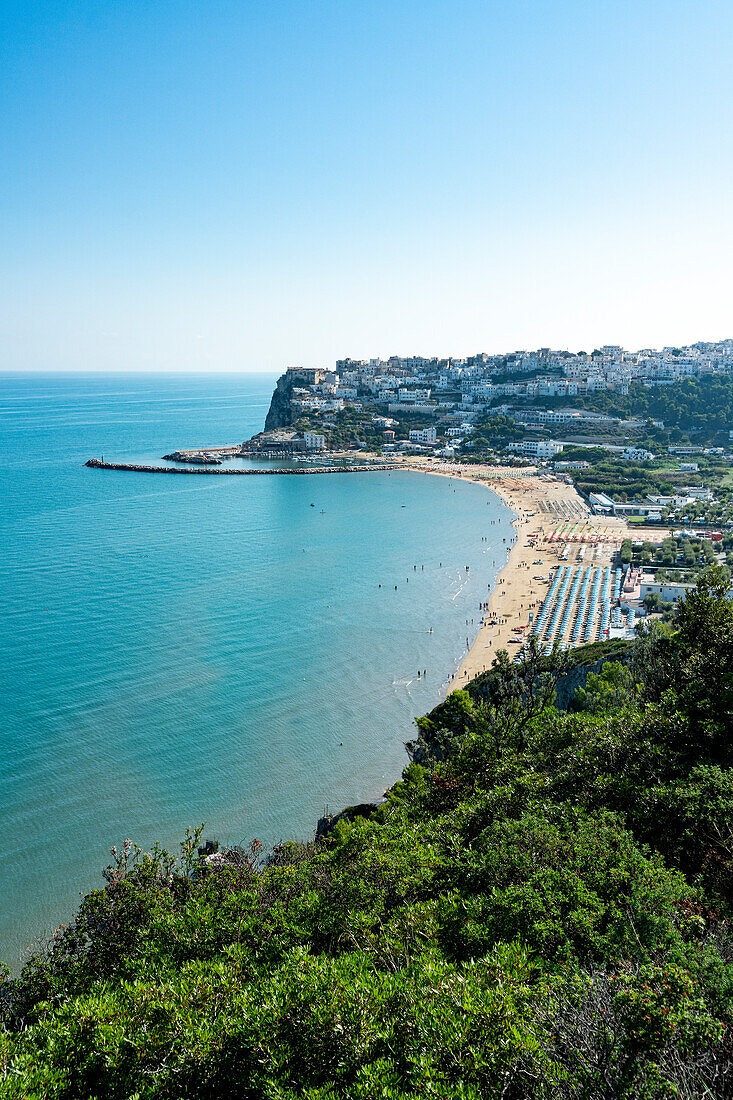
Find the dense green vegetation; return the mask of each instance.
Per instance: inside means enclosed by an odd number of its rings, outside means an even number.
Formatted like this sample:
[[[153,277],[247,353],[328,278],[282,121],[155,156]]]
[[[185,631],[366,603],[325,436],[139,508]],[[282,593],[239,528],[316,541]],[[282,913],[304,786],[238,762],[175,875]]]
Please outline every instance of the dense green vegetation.
[[[730,550],[723,548],[733,546],[733,535],[715,543],[708,539],[676,537],[669,535],[660,544],[647,541],[633,543],[631,539],[624,539],[620,548],[620,559],[622,564],[632,563],[647,569],[653,568],[657,580],[694,581],[711,565],[721,564],[720,576],[730,579],[729,559],[731,555]]]
[[[709,440],[724,432],[726,444],[728,427],[733,423],[733,376],[721,372],[707,376],[694,377],[668,385],[646,386],[640,382],[632,382],[626,395],[608,389],[572,398],[537,398],[534,404],[550,407],[570,404],[621,418],[658,419],[663,421],[667,431],[699,432],[702,439]]]
[[[627,462],[613,459],[606,451],[603,458],[594,462],[593,458],[584,460],[593,462],[590,468],[574,471],[573,476],[574,483],[582,493],[605,493],[617,501],[645,500],[647,495],[670,495],[674,493],[674,486],[664,472],[654,468],[648,463]],[[579,448],[566,448],[570,453],[571,460],[583,455]],[[560,456],[565,460],[565,449]]]
[[[317,413],[302,414],[296,420],[294,426],[298,431],[312,431],[324,434],[327,448],[335,450],[348,450],[365,442],[369,450],[379,450],[382,442],[382,429],[372,422],[372,415],[383,415],[380,407],[374,403],[360,408],[349,406],[338,412],[328,414],[325,420]]]
[[[207,874],[190,835],[176,861],[160,850],[145,854],[127,844],[107,870],[105,888],[85,898],[77,917],[21,975],[1,986],[0,1095],[9,1098],[247,1097],[266,1100],[360,1098],[606,1098],[729,1097],[733,1092],[733,934],[730,926],[733,872],[733,609],[725,581],[712,570],[682,605],[673,633],[652,629],[628,652],[620,646],[590,653],[613,658],[585,677],[576,652],[571,667],[559,653],[514,665],[502,654],[493,669],[420,720],[411,762],[383,805],[340,818],[321,844],[286,844],[263,863],[258,843]],[[572,681],[577,688],[566,711],[553,706]]]
[[[325,434],[327,448],[331,450],[344,450],[362,446],[371,451],[379,451],[383,443],[383,428],[373,422],[372,416],[386,416],[382,406],[365,402],[361,407],[348,406],[342,410],[328,415],[324,418],[317,414],[301,415],[293,425],[300,431],[314,431]],[[389,418],[398,421],[394,429],[396,442],[409,440],[410,429],[422,429],[436,426],[441,442],[445,442],[445,426],[435,422],[436,418],[430,414],[410,413],[403,412]]]
[[[475,422],[473,433],[464,441],[463,452],[479,456],[495,449],[500,449],[510,442],[523,439],[524,431],[516,427],[513,418],[489,412],[481,415]]]
[[[632,383],[627,396],[615,395],[607,391],[586,396],[583,401],[586,405],[615,415],[662,419],[667,429],[677,428],[685,432],[699,431],[704,439],[710,439],[722,431],[726,433],[733,420],[733,375],[716,373],[709,376],[695,377],[664,386],[647,387],[640,383]],[[625,411],[610,412],[615,407]]]

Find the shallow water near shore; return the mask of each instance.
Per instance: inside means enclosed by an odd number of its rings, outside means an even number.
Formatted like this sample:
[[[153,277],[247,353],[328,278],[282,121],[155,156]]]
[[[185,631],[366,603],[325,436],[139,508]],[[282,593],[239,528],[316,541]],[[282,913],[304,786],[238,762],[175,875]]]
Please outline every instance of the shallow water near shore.
[[[510,510],[495,496],[480,486],[407,472],[332,475],[306,478],[182,478],[84,469],[86,458],[155,463],[172,448],[234,443],[262,428],[275,376],[80,376],[0,376],[0,421],[3,567],[0,579],[2,727],[0,746],[0,959],[15,965],[30,944],[71,916],[82,892],[99,885],[110,846],[130,836],[140,844],[176,845],[186,827],[206,821],[206,835],[236,844],[257,835],[267,845],[289,837],[307,838],[324,809],[379,797],[406,763],[403,742],[413,734],[412,719],[435,705],[479,627],[478,602],[486,599],[513,536]]]

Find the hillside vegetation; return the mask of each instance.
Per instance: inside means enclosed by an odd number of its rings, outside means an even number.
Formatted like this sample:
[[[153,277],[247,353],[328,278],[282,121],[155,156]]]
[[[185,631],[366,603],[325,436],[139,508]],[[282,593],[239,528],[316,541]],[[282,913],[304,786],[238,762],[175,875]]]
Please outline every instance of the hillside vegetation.
[[[572,398],[572,406],[585,408],[623,418],[632,417],[662,419],[667,429],[700,432],[703,439],[711,438],[718,433],[727,429],[733,418],[733,376],[720,372],[688,378],[668,385],[648,386],[639,381],[632,382],[626,395],[611,390],[603,390]],[[568,403],[568,399],[556,398],[536,399],[535,404],[551,407]]]
[[[733,1093],[733,937],[730,924],[733,872],[733,610],[724,579],[712,569],[682,605],[673,633],[655,629],[591,673],[563,712],[552,704],[562,656],[534,654],[521,667],[501,658],[489,675],[451,696],[420,723],[410,763],[383,805],[341,817],[321,844],[286,844],[264,862],[257,843],[208,874],[197,854],[196,833],[185,839],[179,859],[125,845],[107,870],[105,888],[85,898],[74,924],[58,932],[46,953],[30,961],[20,977],[1,986],[0,1095],[9,1098],[145,1098],[202,1097],[324,1100],[422,1097],[443,1098],[730,1097]]]

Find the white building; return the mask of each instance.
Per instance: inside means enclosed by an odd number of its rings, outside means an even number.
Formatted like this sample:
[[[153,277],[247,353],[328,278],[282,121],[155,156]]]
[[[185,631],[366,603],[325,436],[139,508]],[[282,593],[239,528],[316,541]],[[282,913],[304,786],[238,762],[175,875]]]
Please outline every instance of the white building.
[[[688,486],[680,488],[679,492],[694,500],[699,500],[712,501],[714,497],[711,489],[698,486]]]
[[[591,493],[589,496],[589,503],[594,514],[614,514],[615,508],[614,501],[609,498],[606,494],[600,493]]]
[[[550,440],[541,440],[539,441],[525,441],[510,443],[506,449],[523,454],[527,456],[539,458],[550,458],[563,451],[563,444]]]
[[[679,582],[657,582],[653,574],[641,573],[639,577],[640,595],[642,601],[647,594],[653,593],[659,595],[662,600],[675,603],[684,598],[695,585],[691,583]]]
[[[622,451],[621,458],[624,461],[649,461],[653,459],[654,455],[646,449],[631,447],[627,447]]]
[[[521,412],[521,422],[547,424],[569,424],[573,423],[603,427],[618,422],[618,418],[596,413],[570,409],[551,410],[527,409]]]
[[[426,445],[434,445],[437,441],[437,431],[435,427],[420,429],[411,429],[409,432],[409,438],[410,442]]]
[[[307,431],[304,434],[304,441],[308,450],[325,450],[325,435]]]
[[[402,403],[421,403],[429,400],[431,395],[431,388],[411,389],[405,389],[401,388],[399,391],[399,401]]]
[[[388,413],[413,413],[436,416],[438,410],[438,404],[416,403],[406,403],[399,402],[388,404]]]

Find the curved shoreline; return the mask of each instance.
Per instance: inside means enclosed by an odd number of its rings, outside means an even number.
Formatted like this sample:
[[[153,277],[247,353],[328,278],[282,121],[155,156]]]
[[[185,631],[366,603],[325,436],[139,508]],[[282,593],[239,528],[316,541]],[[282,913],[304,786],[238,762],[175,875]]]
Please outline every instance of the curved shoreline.
[[[459,661],[458,667],[443,688],[446,697],[452,691],[464,686],[472,679],[490,667],[498,649],[505,648],[513,631],[512,620],[502,616],[503,610],[499,606],[507,579],[512,578],[515,585],[523,580],[517,566],[522,545],[520,526],[522,522],[521,508],[514,495],[519,491],[518,482],[522,481],[522,490],[526,491],[524,479],[528,473],[533,475],[535,471],[523,471],[521,477],[515,468],[474,468],[470,473],[458,468],[441,468],[416,466],[410,467],[416,471],[475,484],[493,494],[514,513],[510,522],[516,533],[513,543],[507,547],[506,560],[498,566],[493,586],[489,583],[486,603],[488,609],[480,611],[479,626],[467,650]],[[538,482],[531,488],[539,488]],[[513,482],[511,488],[506,482]]]
[[[529,616],[536,618],[550,585],[549,575],[559,564],[559,546],[553,543],[549,530],[559,522],[547,505],[554,501],[570,502],[582,508],[589,525],[608,528],[609,522],[625,533],[626,523],[592,515],[573,485],[537,471],[536,467],[516,467],[437,465],[429,459],[411,458],[386,464],[376,464],[257,469],[157,466],[104,462],[93,458],[86,463],[87,467],[137,472],[166,473],[213,476],[292,475],[406,471],[445,477],[482,486],[499,498],[514,513],[510,522],[517,535],[507,548],[506,560],[499,564],[493,584],[488,585],[484,609],[478,611],[479,627],[462,656],[454,657],[454,672],[447,672],[438,694],[440,700],[490,668],[498,650],[512,652],[511,646],[531,625]]]
[[[604,547],[613,541],[606,533],[611,529],[619,538],[626,534],[627,524],[618,518],[592,515],[573,485],[546,474],[539,475],[535,467],[448,467],[443,469],[412,461],[409,469],[482,485],[498,496],[514,513],[513,525],[517,535],[504,563],[500,566],[495,583],[488,597],[488,609],[481,613],[481,625],[453,677],[448,683],[446,693],[461,687],[488,669],[500,648],[511,652],[512,639],[530,627],[529,614],[535,619],[550,586],[547,574],[560,564],[559,552],[567,545],[552,543],[549,529],[558,526],[558,519],[548,511],[543,512],[540,502],[567,501],[582,508],[586,514],[584,523],[597,528],[599,542]],[[576,562],[578,551],[577,546],[566,560],[569,565]],[[610,558],[610,549],[602,549],[599,556]]]
[[[537,467],[455,466],[435,466],[430,459],[412,458],[383,464],[255,468],[250,469],[203,466],[162,466],[105,462],[99,459],[89,459],[86,467],[121,471],[209,476],[298,476],[323,474],[406,471],[429,474],[481,485],[497,496],[515,514],[511,522],[517,534],[507,553],[507,560],[499,567],[493,588],[489,584],[485,610],[480,610],[480,625],[454,673],[445,681],[440,694],[449,693],[489,668],[499,649],[507,649],[518,633],[529,629],[531,612],[535,618],[549,588],[548,571],[558,564],[557,547],[546,544],[545,523],[552,525],[556,520],[549,511],[542,512],[540,501],[569,500],[587,512],[587,522],[608,525],[609,519],[592,517],[574,486],[546,474],[538,475]],[[533,566],[546,572],[542,578],[532,571]],[[625,531],[627,526],[616,519],[617,524]]]

